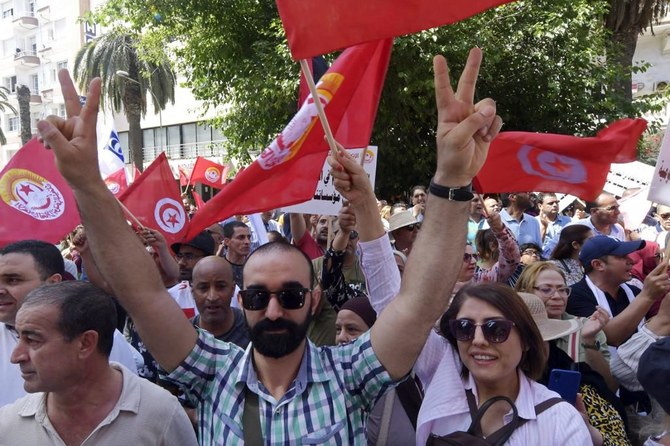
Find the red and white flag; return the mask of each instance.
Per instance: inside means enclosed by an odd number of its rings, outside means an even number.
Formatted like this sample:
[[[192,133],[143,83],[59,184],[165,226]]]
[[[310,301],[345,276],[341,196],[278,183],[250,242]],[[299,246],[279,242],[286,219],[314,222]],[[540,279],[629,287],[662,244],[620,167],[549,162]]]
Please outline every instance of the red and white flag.
[[[291,53],[294,59],[305,59],[366,42],[408,34],[456,22],[513,0],[313,0],[276,0],[277,5],[284,27]]]
[[[501,132],[491,144],[486,162],[473,181],[474,188],[480,193],[493,193],[535,191],[568,193],[588,201],[595,199],[602,190],[612,163],[623,163],[636,161],[637,143],[648,123],[643,119],[623,119],[613,123],[593,137],[584,138],[565,135],[519,132]]]
[[[0,174],[0,243],[0,248],[10,243],[26,239],[37,239],[52,243],[58,243],[81,222],[78,211],[71,189],[56,168],[53,152],[45,149],[43,145],[33,138],[15,154]]]
[[[168,241],[168,245],[181,240],[188,230],[189,225],[188,218],[182,204],[179,188],[174,178],[165,153],[161,153],[143,173],[138,179],[132,183],[119,199],[137,219],[142,225],[160,231]]]
[[[108,188],[113,194],[114,196],[118,197],[128,188],[128,184],[125,167],[123,167],[115,172],[107,176],[104,181]]]
[[[197,158],[190,178],[192,183],[197,183],[197,182],[216,188],[222,188],[225,184],[227,176],[229,170],[229,166],[224,166],[199,156]]]
[[[301,108],[281,133],[250,166],[239,172],[233,181],[211,199],[194,216],[186,239],[190,239],[212,224],[237,214],[250,214],[306,201],[313,197],[316,186],[328,149],[312,97],[310,95]],[[355,46],[345,50],[321,79],[317,86],[319,97],[336,138],[346,147],[366,147],[368,144],[391,52],[392,39]]]

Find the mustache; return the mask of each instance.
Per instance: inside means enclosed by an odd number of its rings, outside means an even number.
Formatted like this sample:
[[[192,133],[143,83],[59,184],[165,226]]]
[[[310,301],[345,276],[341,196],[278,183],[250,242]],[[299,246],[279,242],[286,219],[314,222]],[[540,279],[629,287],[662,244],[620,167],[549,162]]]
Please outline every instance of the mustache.
[[[261,333],[265,331],[272,331],[277,330],[286,329],[290,331],[295,329],[299,326],[295,322],[285,319],[279,318],[281,319],[274,320],[264,319],[256,323],[252,329],[256,332]]]

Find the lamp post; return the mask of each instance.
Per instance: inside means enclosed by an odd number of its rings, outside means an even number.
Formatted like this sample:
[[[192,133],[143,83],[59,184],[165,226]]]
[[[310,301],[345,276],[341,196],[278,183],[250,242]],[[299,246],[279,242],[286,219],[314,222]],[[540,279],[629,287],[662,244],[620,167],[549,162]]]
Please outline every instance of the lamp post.
[[[117,70],[115,75],[128,81],[141,85],[140,82],[132,78],[127,71],[121,70]],[[159,106],[159,126],[161,135],[160,136],[160,145],[163,149],[164,141],[164,130],[162,118],[162,110]],[[151,89],[148,89],[149,93],[150,93],[154,100],[156,105],[160,104],[156,96]]]

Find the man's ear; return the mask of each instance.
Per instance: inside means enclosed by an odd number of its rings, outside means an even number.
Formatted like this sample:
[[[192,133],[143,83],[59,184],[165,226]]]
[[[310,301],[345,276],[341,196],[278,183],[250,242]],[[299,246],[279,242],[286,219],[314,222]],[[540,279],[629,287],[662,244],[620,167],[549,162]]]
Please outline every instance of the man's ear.
[[[98,348],[98,344],[99,336],[98,332],[94,330],[88,330],[78,336],[79,348],[79,355],[81,358],[85,358],[96,352]]]
[[[58,283],[62,282],[63,280],[62,276],[59,274],[57,273],[50,276],[46,279],[45,283],[51,284]]]
[[[312,316],[315,316],[319,307],[319,305],[321,301],[322,295],[322,291],[320,287],[321,286],[316,286],[313,290],[311,294],[312,294],[311,299],[310,309]]]
[[[595,271],[601,271],[605,268],[603,268],[604,262],[600,259],[595,259],[591,261],[591,265]]]

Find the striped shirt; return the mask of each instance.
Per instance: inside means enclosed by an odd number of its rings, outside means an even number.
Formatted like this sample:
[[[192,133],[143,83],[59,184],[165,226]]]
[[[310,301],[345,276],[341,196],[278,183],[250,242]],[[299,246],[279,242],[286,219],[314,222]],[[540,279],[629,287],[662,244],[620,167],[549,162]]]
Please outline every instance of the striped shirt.
[[[178,368],[168,375],[168,379],[183,387],[187,397],[199,406],[199,440],[201,446],[243,444],[242,420],[244,409],[245,385],[259,396],[260,423],[265,445],[311,444],[328,445],[365,445],[365,421],[369,412],[376,402],[393,383],[373,351],[368,331],[351,344],[335,347],[316,347],[309,340],[298,373],[286,393],[277,401],[259,380],[252,364],[252,345],[244,350],[235,345],[217,340],[208,333],[201,330],[195,348]]]

